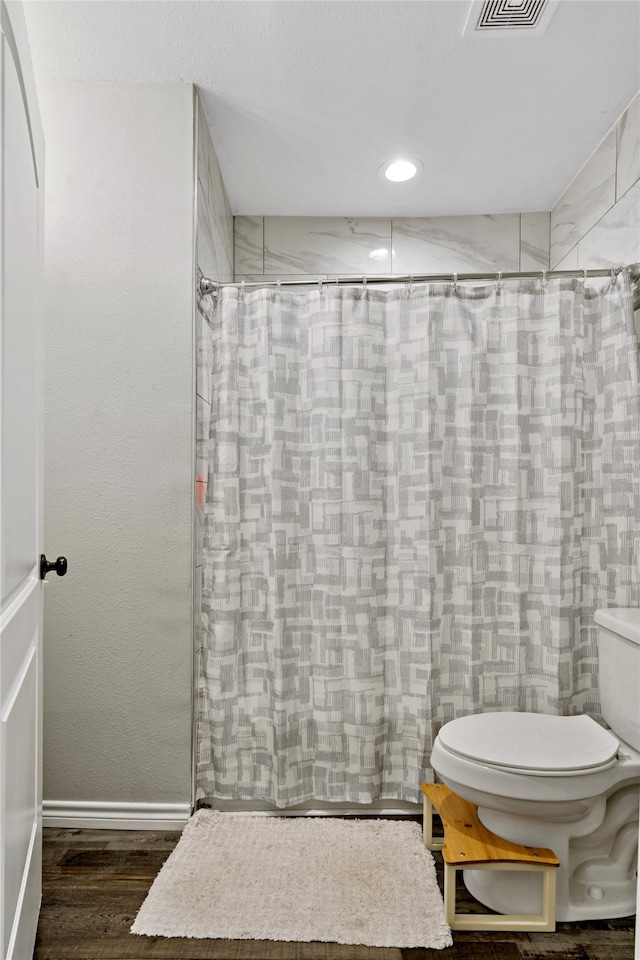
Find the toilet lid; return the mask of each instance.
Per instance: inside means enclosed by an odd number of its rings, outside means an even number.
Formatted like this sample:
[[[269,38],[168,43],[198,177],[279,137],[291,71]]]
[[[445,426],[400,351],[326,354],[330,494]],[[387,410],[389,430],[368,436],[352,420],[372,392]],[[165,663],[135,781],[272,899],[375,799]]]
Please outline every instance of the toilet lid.
[[[438,735],[443,746],[451,752],[478,762],[511,769],[545,773],[583,771],[611,764],[620,746],[616,738],[592,719],[585,715],[565,717],[513,712],[492,712],[463,717],[444,724]]]

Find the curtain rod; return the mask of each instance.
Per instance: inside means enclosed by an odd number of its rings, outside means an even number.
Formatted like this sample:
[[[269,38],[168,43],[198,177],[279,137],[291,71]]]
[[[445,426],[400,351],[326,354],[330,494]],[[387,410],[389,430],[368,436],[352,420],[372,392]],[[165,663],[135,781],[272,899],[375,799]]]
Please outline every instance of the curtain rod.
[[[345,277],[325,278],[278,281],[230,281],[220,282],[202,277],[199,285],[200,295],[214,294],[223,287],[234,287],[238,288],[251,287],[278,286],[284,287],[297,286],[308,286],[316,283],[320,286],[332,286],[362,284],[400,283],[450,282],[479,280],[536,279],[604,277],[617,275],[624,267],[605,269],[568,270],[517,272],[470,273],[383,275],[364,275]],[[630,269],[631,281],[636,284],[640,279],[640,264],[634,264]]]

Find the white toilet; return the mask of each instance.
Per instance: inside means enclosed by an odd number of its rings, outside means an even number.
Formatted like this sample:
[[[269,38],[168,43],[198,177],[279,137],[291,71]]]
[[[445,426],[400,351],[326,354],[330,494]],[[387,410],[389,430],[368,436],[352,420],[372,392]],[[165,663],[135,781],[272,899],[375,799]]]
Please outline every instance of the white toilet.
[[[620,917],[635,914],[640,790],[640,609],[610,609],[595,611],[598,633],[599,682],[602,713],[610,732],[587,716],[562,717],[539,714],[496,712],[461,717],[444,725],[435,740],[431,763],[439,778],[457,794],[478,805],[479,819],[494,833],[515,843],[552,848],[560,860],[557,876],[556,920],[569,921]],[[528,914],[540,912],[542,905],[540,877],[532,874],[466,870],[464,884],[480,902],[501,913]]]

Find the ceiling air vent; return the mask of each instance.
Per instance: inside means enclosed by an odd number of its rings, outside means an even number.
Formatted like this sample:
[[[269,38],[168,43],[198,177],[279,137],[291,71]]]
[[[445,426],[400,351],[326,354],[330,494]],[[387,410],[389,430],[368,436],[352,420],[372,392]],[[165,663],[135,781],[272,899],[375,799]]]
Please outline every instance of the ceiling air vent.
[[[485,36],[513,36],[515,32],[520,35],[540,35],[546,28],[559,0],[473,0],[463,32],[463,37],[467,38]]]

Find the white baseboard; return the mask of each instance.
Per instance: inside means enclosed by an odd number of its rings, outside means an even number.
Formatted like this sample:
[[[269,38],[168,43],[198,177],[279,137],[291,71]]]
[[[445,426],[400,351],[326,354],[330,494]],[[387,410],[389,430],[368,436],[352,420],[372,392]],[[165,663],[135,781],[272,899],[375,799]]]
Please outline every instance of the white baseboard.
[[[84,801],[58,801],[44,800],[43,805],[43,826],[61,828],[132,830],[181,830],[189,818],[191,812],[189,803],[136,803]]]

